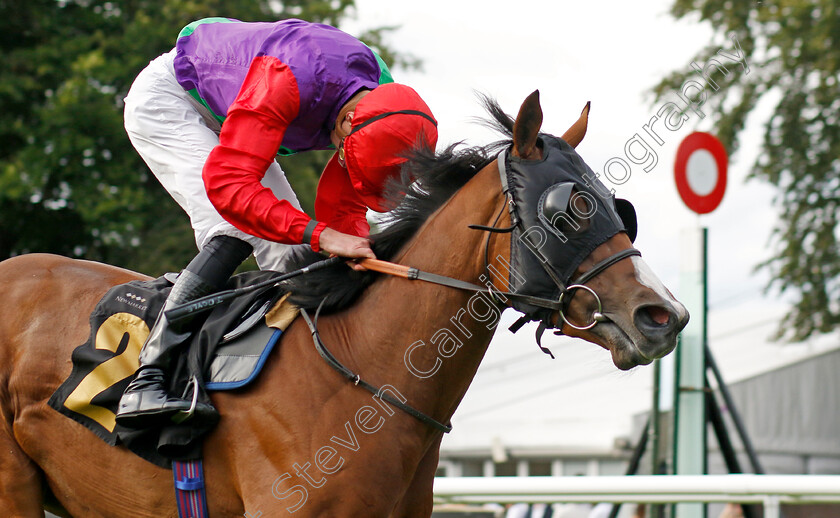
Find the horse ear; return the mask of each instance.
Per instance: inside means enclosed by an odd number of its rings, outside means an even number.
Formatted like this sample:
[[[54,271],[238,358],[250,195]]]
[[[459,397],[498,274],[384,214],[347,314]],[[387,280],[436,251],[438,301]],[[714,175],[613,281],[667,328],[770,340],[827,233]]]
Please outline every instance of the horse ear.
[[[586,133],[588,122],[588,117],[590,109],[590,102],[587,102],[581,113],[579,119],[563,134],[562,139],[574,148],[582,141]]]
[[[514,124],[513,133],[514,156],[526,159],[540,159],[540,153],[536,146],[537,137],[543,120],[543,115],[539,100],[539,91],[535,89],[525,100],[521,106]]]

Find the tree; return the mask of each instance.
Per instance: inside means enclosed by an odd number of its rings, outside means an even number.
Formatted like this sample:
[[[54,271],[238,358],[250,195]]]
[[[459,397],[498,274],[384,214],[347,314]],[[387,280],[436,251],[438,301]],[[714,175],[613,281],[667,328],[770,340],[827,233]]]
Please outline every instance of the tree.
[[[0,0],[0,48],[4,66],[0,68],[0,259],[28,252],[49,252],[106,262],[154,275],[183,268],[196,252],[188,218],[156,181],[129,142],[122,124],[122,101],[136,75],[152,59],[171,48],[180,29],[190,21],[209,16],[223,16],[252,21],[297,17],[338,26],[354,5],[354,0],[229,1],[211,0]],[[304,206],[311,212],[317,178],[326,161],[324,154],[306,153],[282,163]],[[361,36],[387,59],[412,64],[411,58],[398,55],[382,43],[386,27]]]
[[[777,338],[800,340],[816,334],[829,332],[840,326],[840,258],[838,218],[840,207],[840,16],[836,2],[829,0],[794,0],[735,2],[724,0],[677,0],[670,11],[677,19],[696,14],[715,28],[714,40],[692,60],[701,70],[721,48],[724,41],[737,41],[749,60],[749,74],[725,72],[714,65],[709,68],[706,86],[714,89],[714,95],[708,95],[702,110],[711,116],[717,134],[732,153],[738,150],[738,136],[744,128],[747,118],[762,98],[774,99],[775,105],[769,119],[765,121],[762,149],[750,172],[750,179],[767,182],[779,189],[774,201],[781,215],[773,231],[773,248],[770,256],[757,267],[769,271],[772,279],[767,289],[792,294],[796,300],[777,331]],[[693,79],[698,80],[700,71],[693,69],[673,72],[654,88],[657,100]]]

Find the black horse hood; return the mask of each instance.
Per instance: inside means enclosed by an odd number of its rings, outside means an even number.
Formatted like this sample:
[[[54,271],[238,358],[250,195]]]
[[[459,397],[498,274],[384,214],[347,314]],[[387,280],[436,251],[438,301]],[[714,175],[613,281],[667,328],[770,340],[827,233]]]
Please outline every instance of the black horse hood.
[[[556,300],[581,263],[593,250],[619,232],[627,232],[631,239],[635,238],[635,212],[628,201],[615,199],[612,193],[597,178],[595,174],[570,145],[561,139],[547,134],[540,134],[543,157],[539,160],[526,160],[515,157],[508,150],[499,159],[520,222],[513,234],[511,257],[511,291]],[[532,312],[537,308],[521,308],[525,312]]]

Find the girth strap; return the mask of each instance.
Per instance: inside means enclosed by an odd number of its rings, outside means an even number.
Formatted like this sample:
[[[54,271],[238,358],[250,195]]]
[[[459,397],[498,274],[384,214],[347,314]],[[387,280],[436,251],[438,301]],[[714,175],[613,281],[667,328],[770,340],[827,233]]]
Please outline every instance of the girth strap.
[[[206,493],[202,460],[198,459],[182,461],[178,460],[173,461],[172,466],[178,513],[179,518],[208,518],[209,514],[206,499]]]
[[[370,392],[384,401],[398,408],[426,424],[436,429],[445,433],[449,433],[452,429],[451,424],[445,425],[431,417],[396,399],[380,388],[370,384],[361,379],[359,375],[354,373],[336,359],[326,347],[319,335],[316,324],[309,316],[306,310],[301,307],[300,312],[309,328],[312,335],[316,350],[319,354],[330,366],[355,385],[361,387]],[[316,312],[316,321],[319,314]]]

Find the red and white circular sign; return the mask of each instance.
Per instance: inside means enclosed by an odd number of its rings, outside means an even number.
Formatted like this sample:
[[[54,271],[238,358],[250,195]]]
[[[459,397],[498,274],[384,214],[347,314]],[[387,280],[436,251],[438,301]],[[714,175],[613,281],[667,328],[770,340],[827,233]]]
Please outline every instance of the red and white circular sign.
[[[713,135],[703,132],[696,132],[689,135],[683,140],[678,148],[675,163],[675,178],[678,191],[688,208],[699,214],[711,213],[721,202],[726,188],[728,159],[726,151],[721,142]]]

